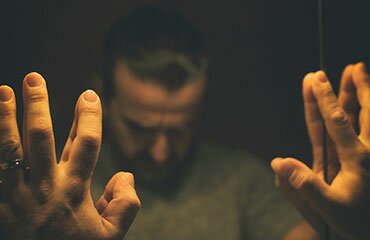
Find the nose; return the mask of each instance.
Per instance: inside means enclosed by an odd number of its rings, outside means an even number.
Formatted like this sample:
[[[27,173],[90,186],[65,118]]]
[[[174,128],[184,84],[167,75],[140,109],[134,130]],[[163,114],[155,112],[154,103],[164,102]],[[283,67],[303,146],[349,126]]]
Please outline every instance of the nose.
[[[169,145],[168,138],[165,133],[158,133],[150,150],[150,154],[154,161],[159,164],[163,163],[166,161],[167,161],[169,154]]]

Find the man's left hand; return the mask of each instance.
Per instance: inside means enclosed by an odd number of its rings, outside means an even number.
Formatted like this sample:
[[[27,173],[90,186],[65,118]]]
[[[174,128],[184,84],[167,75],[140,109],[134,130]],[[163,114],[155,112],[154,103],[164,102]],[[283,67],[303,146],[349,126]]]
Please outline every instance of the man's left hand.
[[[337,98],[327,77],[323,71],[308,74],[304,79],[303,88],[306,122],[313,149],[313,168],[311,169],[300,161],[292,158],[277,158],[272,161],[271,165],[277,177],[277,183],[280,188],[292,202],[306,219],[320,234],[323,230],[323,221],[331,228],[331,233],[340,239],[369,239],[370,235],[370,102],[370,80],[363,63],[347,66],[342,77],[339,97]],[[323,175],[323,136],[324,132],[323,121],[328,133],[327,151],[328,155],[328,183],[325,182]],[[360,131],[356,132],[357,124]]]

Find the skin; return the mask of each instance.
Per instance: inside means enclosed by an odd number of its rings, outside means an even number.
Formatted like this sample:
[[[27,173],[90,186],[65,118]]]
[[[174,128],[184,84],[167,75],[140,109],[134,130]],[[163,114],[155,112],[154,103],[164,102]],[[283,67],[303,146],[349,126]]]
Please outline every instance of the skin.
[[[145,184],[154,185],[164,185],[171,176],[175,168],[185,161],[194,137],[195,123],[200,104],[204,91],[206,82],[204,74],[200,74],[194,78],[189,80],[184,86],[174,90],[168,90],[156,83],[154,79],[143,79],[139,78],[129,70],[123,62],[119,62],[116,66],[114,71],[115,87],[115,93],[110,100],[107,107],[106,115],[108,124],[110,131],[111,142],[120,158],[119,165],[130,166],[135,173],[137,179]]]
[[[196,121],[197,113],[206,85],[206,81],[203,74],[176,91],[168,91],[150,79],[143,79],[139,78],[132,73],[123,62],[119,62],[116,67],[114,72],[115,84],[115,95],[110,101],[105,114],[108,120],[109,128],[115,130],[109,132],[113,135],[111,141],[116,147],[118,153],[121,157],[121,164],[134,166],[136,179],[140,176],[141,180],[162,185],[171,177],[170,173],[175,169],[176,163],[186,156],[196,129],[188,127],[189,123]],[[305,221],[298,224],[288,232],[284,239],[289,240],[297,239],[306,240],[310,240],[317,236],[316,232]],[[166,135],[166,129],[173,129],[183,133],[178,135],[178,139],[172,139]],[[149,154],[151,160],[149,163],[143,159],[138,158],[143,151]],[[171,159],[169,152],[175,153]]]
[[[95,208],[89,192],[90,180],[100,147],[101,135],[101,110],[99,98],[93,91],[87,91],[82,94],[76,105],[75,119],[66,145],[60,163],[56,162],[53,134],[45,80],[39,74],[31,73],[25,77],[23,88],[23,97],[25,110],[24,121],[23,146],[21,144],[16,121],[15,97],[11,87],[0,86],[0,161],[23,157],[31,168],[27,178],[21,169],[2,172],[0,177],[3,182],[0,186],[0,230],[3,239],[64,239],[123,239],[140,206],[140,202],[135,192],[132,174],[122,172],[115,175],[109,182],[103,195]],[[298,160],[291,158],[275,158],[271,164],[277,178],[277,184],[312,226],[320,233],[322,220],[328,224],[337,239],[367,239],[370,233],[365,223],[370,222],[370,164],[370,80],[363,63],[347,66],[343,74],[340,93],[337,99],[325,74],[321,71],[307,75],[304,81],[303,90],[307,126],[313,148],[314,163],[311,169]],[[330,136],[329,149],[330,184],[326,184],[322,179],[321,154],[322,118]],[[318,237],[306,223],[301,223],[286,235],[284,239],[313,239]],[[156,121],[162,130],[170,118],[160,115]],[[353,127],[357,120],[360,126],[358,134]],[[173,100],[167,103],[171,106],[177,106]],[[146,94],[157,93],[153,89]],[[139,112],[129,116],[140,116]],[[357,117],[357,106],[360,112]]]
[[[45,80],[38,73],[29,73],[23,81],[24,118],[23,145],[17,128],[15,94],[9,86],[0,86],[0,161],[7,161],[23,157],[31,169],[25,178],[24,169],[18,169],[1,172],[0,197],[0,225],[1,239],[8,240],[47,240],[51,239],[62,240],[81,240],[86,239],[109,240],[122,239],[130,226],[140,206],[140,202],[135,192],[133,174],[121,172],[114,175],[109,182],[103,195],[95,207],[90,194],[90,181],[100,148],[101,136],[101,123],[102,113],[99,97],[91,90],[84,92],[80,97],[76,105],[74,122],[60,162],[56,162],[52,124],[49,109],[48,97]]]
[[[322,232],[322,221],[326,222],[331,230],[331,235],[336,239],[357,240],[368,239],[370,235],[370,229],[367,224],[370,220],[370,80],[364,64],[360,63],[347,66],[343,73],[340,89],[339,97],[337,98],[325,73],[321,71],[307,74],[303,82],[303,91],[306,121],[313,152],[313,165],[312,169],[295,158],[277,158],[272,161],[272,167],[277,177],[277,184],[307,220],[318,232]],[[325,123],[330,141],[328,142],[329,184],[325,183],[322,172],[322,137],[323,131],[322,118]],[[355,124],[359,124],[359,132],[355,130]]]

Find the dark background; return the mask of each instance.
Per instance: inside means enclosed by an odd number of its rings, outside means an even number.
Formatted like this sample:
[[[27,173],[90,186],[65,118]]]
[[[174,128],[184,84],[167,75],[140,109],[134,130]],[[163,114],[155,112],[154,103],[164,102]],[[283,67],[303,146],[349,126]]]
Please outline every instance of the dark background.
[[[156,3],[171,8],[179,10],[191,19],[207,39],[210,57],[208,105],[204,112],[202,123],[202,136],[212,141],[246,149],[268,160],[277,155],[299,157],[309,161],[310,149],[304,122],[301,88],[301,82],[305,73],[319,69],[318,25],[317,2],[313,0],[237,0],[219,1],[213,0],[161,1],[157,0],[127,1],[78,1],[20,0],[18,1],[1,1],[0,24],[1,33],[0,44],[0,84],[8,84],[16,88],[16,95],[21,96],[20,87],[23,76],[30,71],[39,71],[47,79],[55,131],[59,150],[65,140],[72,122],[74,105],[77,98],[84,89],[93,87],[91,80],[99,76],[102,39],[112,23],[135,7],[144,3]],[[326,0],[325,18],[327,63],[329,75],[337,87],[341,71],[346,64],[362,60],[369,64],[370,34],[369,0]]]

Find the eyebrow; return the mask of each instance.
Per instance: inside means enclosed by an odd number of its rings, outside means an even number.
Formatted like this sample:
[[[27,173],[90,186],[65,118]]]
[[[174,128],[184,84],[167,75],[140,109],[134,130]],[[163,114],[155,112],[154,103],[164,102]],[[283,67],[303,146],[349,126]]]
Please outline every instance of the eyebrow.
[[[122,116],[121,115],[121,120],[123,121],[131,127],[138,129],[140,129],[146,131],[156,131],[160,129],[162,127],[160,126],[146,126],[139,122],[129,118],[130,117]],[[187,128],[192,127],[195,125],[196,121],[193,119],[191,119],[182,126],[178,127],[174,127],[172,126],[165,129],[169,130],[175,130]]]
[[[146,126],[137,121],[134,120],[124,116],[121,116],[121,120],[123,121],[131,127],[138,129],[144,130],[147,131],[155,131],[159,129],[159,126]]]

